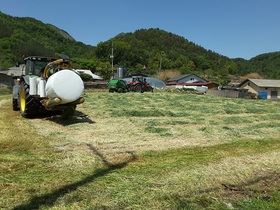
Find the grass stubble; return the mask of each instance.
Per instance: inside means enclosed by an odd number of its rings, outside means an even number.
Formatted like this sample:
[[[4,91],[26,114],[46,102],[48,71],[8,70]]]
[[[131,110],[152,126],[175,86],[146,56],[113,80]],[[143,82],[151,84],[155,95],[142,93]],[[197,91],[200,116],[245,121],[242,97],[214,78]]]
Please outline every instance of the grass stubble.
[[[181,93],[167,93],[163,92],[145,93],[110,94],[106,92],[85,92],[86,102],[78,107],[75,116],[65,121],[57,116],[47,118],[29,119],[20,118],[19,113],[11,110],[10,99],[8,95],[0,96],[1,119],[0,124],[1,163],[0,184],[1,189],[0,208],[15,209],[33,208],[48,209],[121,209],[198,209],[202,208],[215,209],[243,208],[252,209],[256,207],[275,209],[279,207],[279,197],[280,165],[279,160],[280,146],[280,119],[279,102],[269,101],[259,101],[210,97],[205,95],[189,95]]]

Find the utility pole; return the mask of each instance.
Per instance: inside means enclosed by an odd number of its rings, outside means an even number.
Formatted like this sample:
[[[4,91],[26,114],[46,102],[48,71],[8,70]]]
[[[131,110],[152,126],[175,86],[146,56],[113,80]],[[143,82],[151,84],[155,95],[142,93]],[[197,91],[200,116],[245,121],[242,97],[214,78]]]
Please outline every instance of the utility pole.
[[[112,73],[114,69],[113,70],[114,66],[113,68],[114,62],[114,56],[113,52],[114,54],[113,43],[112,41],[111,52],[111,56],[110,54],[112,68]]]
[[[160,56],[160,60],[159,73],[160,74],[162,67],[162,58],[164,54],[163,50],[162,52],[161,50]],[[159,76],[159,75],[158,74],[158,76]]]

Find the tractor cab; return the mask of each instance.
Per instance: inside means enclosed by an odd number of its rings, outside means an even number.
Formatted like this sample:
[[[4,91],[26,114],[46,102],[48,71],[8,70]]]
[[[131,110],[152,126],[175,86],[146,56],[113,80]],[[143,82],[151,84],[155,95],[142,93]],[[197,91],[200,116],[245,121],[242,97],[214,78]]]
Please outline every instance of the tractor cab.
[[[57,60],[56,58],[48,57],[31,56],[24,59],[25,63],[25,75],[32,75],[41,76],[42,72],[43,74],[44,69],[47,65],[47,64],[56,60]]]
[[[32,75],[40,77],[43,76],[44,78],[48,78],[51,75],[59,70],[64,69],[70,69],[70,58],[67,56],[63,56],[59,59],[51,57],[50,57],[31,56],[24,59],[25,61],[25,75]]]

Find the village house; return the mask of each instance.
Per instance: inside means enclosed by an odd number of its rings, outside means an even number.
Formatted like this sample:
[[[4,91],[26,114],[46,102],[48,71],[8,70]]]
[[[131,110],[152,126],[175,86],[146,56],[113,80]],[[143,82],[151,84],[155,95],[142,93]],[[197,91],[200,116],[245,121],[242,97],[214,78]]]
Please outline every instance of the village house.
[[[175,86],[191,87],[195,86],[200,87],[204,86],[208,88],[209,89],[217,89],[218,85],[218,84],[211,82],[208,81],[200,77],[195,74],[185,74],[183,75],[177,76],[170,79],[166,82],[166,86],[170,86],[177,87]]]
[[[254,94],[263,99],[280,99],[280,80],[264,79],[247,79],[240,84],[239,87],[244,89],[248,89],[248,91]]]

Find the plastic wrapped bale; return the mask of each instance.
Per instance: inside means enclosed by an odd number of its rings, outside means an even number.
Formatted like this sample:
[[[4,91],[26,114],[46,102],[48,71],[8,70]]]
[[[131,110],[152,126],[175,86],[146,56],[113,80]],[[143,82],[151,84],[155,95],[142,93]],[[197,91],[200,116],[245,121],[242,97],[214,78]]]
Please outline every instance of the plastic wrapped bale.
[[[65,104],[76,100],[80,97],[82,96],[84,89],[84,85],[82,80],[78,74],[71,70],[62,70],[58,72],[51,75],[47,81],[46,86],[46,93],[47,97],[52,99],[57,97],[61,99],[62,100],[61,104]]]

